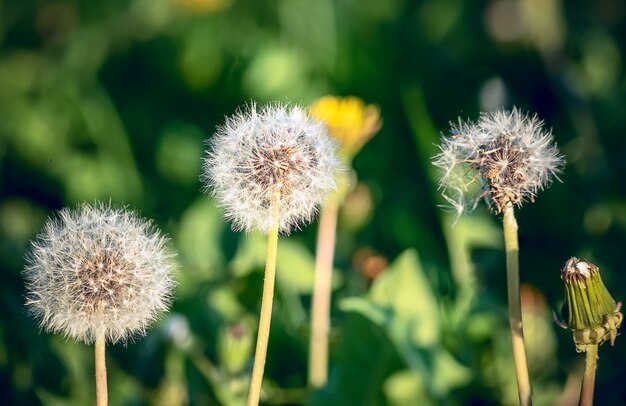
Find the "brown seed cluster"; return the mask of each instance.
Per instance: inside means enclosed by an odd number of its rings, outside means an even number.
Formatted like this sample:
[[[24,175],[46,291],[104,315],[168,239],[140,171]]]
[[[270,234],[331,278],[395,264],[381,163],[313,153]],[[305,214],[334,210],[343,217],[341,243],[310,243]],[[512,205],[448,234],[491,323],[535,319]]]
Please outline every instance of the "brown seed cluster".
[[[531,202],[534,201],[535,193],[526,191],[521,192],[518,185],[523,184],[527,180],[526,163],[530,153],[515,145],[507,138],[499,138],[497,144],[490,149],[482,152],[481,163],[476,167],[483,179],[485,179],[488,185],[488,190],[486,191],[490,196],[495,206],[496,213],[500,212],[509,204],[518,205],[522,203],[524,198],[528,198]]]
[[[68,288],[74,290],[73,294],[81,298],[81,310],[90,314],[95,314],[108,311],[117,312],[116,301],[123,297],[127,300],[132,300],[136,295],[132,286],[138,281],[133,281],[134,275],[126,271],[131,265],[118,254],[107,252],[98,252],[93,256],[84,260],[75,271],[75,279]]]
[[[277,194],[289,194],[290,190],[286,189],[291,185],[288,181],[290,174],[298,170],[299,165],[297,153],[293,147],[287,146],[275,146],[277,147],[260,148],[255,150],[253,158],[249,162],[249,166],[243,170],[248,173],[249,182],[254,189],[267,191],[266,199],[268,204],[271,198]]]

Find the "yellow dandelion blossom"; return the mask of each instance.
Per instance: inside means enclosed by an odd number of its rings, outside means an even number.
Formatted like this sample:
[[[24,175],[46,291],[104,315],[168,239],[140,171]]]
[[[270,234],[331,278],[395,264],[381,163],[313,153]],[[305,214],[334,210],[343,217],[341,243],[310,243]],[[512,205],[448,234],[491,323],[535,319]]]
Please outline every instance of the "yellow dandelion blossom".
[[[359,151],[362,147],[381,127],[380,108],[375,105],[366,105],[363,100],[356,97],[350,96],[344,98],[332,96],[324,96],[313,103],[311,107],[311,115],[316,118],[326,123],[332,136],[340,143],[341,147],[340,153],[348,159],[352,159]]]

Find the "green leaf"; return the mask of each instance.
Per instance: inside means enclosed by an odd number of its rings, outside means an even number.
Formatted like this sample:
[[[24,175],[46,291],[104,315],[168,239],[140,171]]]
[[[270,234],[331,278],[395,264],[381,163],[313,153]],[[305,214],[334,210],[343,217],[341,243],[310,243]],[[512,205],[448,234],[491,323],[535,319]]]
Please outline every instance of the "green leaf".
[[[279,240],[277,255],[277,283],[281,285],[280,289],[285,289],[298,294],[310,294],[313,289],[315,274],[315,259],[310,251],[297,240],[284,238]],[[267,244],[266,237],[259,233],[251,233],[244,238],[231,264],[231,268],[234,275],[239,277],[244,276],[255,270],[264,269],[265,264]],[[333,272],[333,286],[337,286],[341,282],[339,273]]]
[[[400,406],[412,404],[417,404],[425,406],[432,405],[436,403],[426,394],[423,380],[420,375],[408,369],[404,369],[393,374],[384,382],[383,388],[387,401],[390,406]]]
[[[471,258],[472,250],[478,247],[485,247],[499,249],[503,246],[502,229],[493,222],[493,217],[483,210],[470,216],[462,216],[454,224],[454,216],[450,214],[444,215],[442,229],[445,235],[450,261],[451,271],[458,288],[458,293],[454,312],[450,318],[452,326],[456,326],[466,320],[477,292],[475,272],[475,268]]]
[[[436,393],[446,394],[456,388],[461,387],[469,383],[472,378],[472,371],[467,367],[459,363],[449,352],[442,348],[439,348],[434,357],[434,365],[433,384]]]
[[[313,288],[315,275],[315,260],[312,254],[301,244],[293,240],[285,239],[280,241],[277,256],[277,278],[278,282],[288,289],[302,294],[311,292]]]
[[[394,335],[398,344],[406,339],[417,346],[424,347],[436,345],[440,340],[440,325],[438,304],[431,287],[421,267],[416,250],[407,250],[399,256],[379,278],[374,282],[367,298],[349,298],[342,301],[339,306],[346,311],[355,311],[370,319],[374,323],[382,327],[389,328],[390,334]]]
[[[370,291],[369,297],[371,301],[377,304],[390,307],[396,317],[412,320],[412,339],[418,346],[429,346],[438,343],[440,339],[440,321],[438,304],[432,288],[421,266],[417,252],[413,249],[409,249],[400,255],[374,283]]]
[[[185,296],[187,291],[196,292],[198,282],[214,279],[218,277],[217,273],[222,267],[224,259],[219,243],[221,234],[225,226],[220,211],[216,208],[211,200],[201,197],[194,202],[182,215],[176,237],[177,246],[179,250],[179,258],[185,268],[192,272],[181,273],[179,279],[180,285],[177,290],[177,296]]]
[[[242,277],[247,275],[255,270],[264,268],[267,246],[266,236],[258,232],[254,232],[246,235],[240,241],[236,254],[230,264],[231,273],[236,277]]]
[[[452,389],[465,384],[472,378],[470,370],[456,361],[449,352],[440,346],[441,334],[441,319],[438,303],[421,265],[416,250],[407,250],[398,257],[384,274],[375,281],[368,296],[364,298],[347,298],[340,303],[341,310],[359,313],[381,328],[389,338],[412,372],[422,380],[424,386],[433,399],[440,399]],[[407,383],[403,376],[396,382],[391,380],[391,388],[400,385],[398,391],[410,393],[413,389],[405,387]],[[387,393],[393,401],[395,395]]]
[[[390,405],[403,405],[412,404],[427,405],[436,404],[435,399],[428,395],[427,389],[427,385],[432,385],[434,388],[434,393],[447,394],[452,390],[467,384],[471,380],[472,374],[470,369],[457,362],[446,350],[440,348],[435,351],[433,362],[433,370],[431,374],[432,379],[424,379],[424,375],[410,369],[401,370],[390,376],[384,383],[384,391]]]

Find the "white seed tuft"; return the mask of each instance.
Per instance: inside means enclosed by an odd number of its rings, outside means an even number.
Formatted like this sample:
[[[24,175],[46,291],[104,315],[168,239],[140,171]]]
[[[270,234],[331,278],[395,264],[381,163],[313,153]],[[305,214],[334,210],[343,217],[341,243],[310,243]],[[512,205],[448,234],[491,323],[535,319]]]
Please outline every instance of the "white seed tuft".
[[[226,217],[233,221],[233,229],[250,231],[256,229],[266,233],[276,224],[283,235],[311,221],[329,192],[336,188],[335,175],[340,165],[335,141],[329,136],[323,124],[310,118],[305,110],[299,107],[290,107],[278,104],[271,104],[257,111],[257,106],[253,104],[228,119],[208,142],[209,148],[203,162],[203,173],[201,177],[205,184],[204,190],[214,196],[218,204],[225,212]]]
[[[89,344],[102,334],[110,342],[125,341],[132,336],[145,334],[146,328],[162,312],[167,310],[171,301],[174,284],[172,273],[174,268],[173,255],[166,249],[167,239],[154,228],[151,221],[140,218],[134,213],[125,209],[113,209],[108,204],[82,205],[74,210],[65,208],[47,222],[44,229],[33,242],[24,272],[27,291],[27,306],[44,330],[61,334]]]
[[[529,117],[515,108],[511,111],[501,110],[482,114],[477,122],[465,122],[461,120],[452,127],[451,136],[442,138],[439,153],[433,159],[433,164],[442,170],[439,185],[444,198],[459,216],[462,212],[473,210],[481,198],[485,197],[491,209],[498,213],[510,204],[521,206],[524,201],[533,201],[538,191],[549,185],[561,170],[565,162],[554,141],[551,132],[543,129],[543,122],[536,116]]]

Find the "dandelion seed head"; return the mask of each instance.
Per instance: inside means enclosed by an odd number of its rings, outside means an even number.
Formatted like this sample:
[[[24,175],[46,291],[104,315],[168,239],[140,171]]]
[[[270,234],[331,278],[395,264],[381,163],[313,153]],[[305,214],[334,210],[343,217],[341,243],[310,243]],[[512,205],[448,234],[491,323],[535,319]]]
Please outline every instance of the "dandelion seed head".
[[[451,135],[443,138],[439,147],[440,151],[433,159],[433,164],[442,170],[439,186],[446,201],[459,213],[473,210],[480,199],[484,197],[493,211],[499,213],[509,204],[521,206],[524,201],[534,201],[537,192],[550,184],[558,175],[565,162],[554,141],[551,132],[544,129],[542,121],[535,116],[528,116],[515,108],[510,111],[501,110],[482,114],[477,122],[460,121],[452,126]]]
[[[150,222],[125,209],[115,209],[106,204],[89,205],[85,203],[76,209],[63,209],[54,217],[48,220],[43,230],[32,243],[24,273],[27,291],[27,306],[43,329],[92,344],[101,334],[110,342],[125,341],[132,336],[145,334],[146,328],[159,314],[168,309],[171,300],[174,283],[171,275],[175,265],[171,253],[166,249],[167,239],[158,232]]]
[[[219,206],[224,209],[226,217],[232,221],[234,230],[249,230],[257,229],[266,233],[277,223],[281,233],[286,234],[311,220],[331,189],[336,189],[335,174],[341,165],[337,155],[337,145],[328,134],[323,124],[310,118],[304,109],[277,104],[271,104],[257,111],[256,105],[252,104],[226,120],[209,141],[209,148],[203,162],[203,172],[201,177],[205,184],[204,190],[214,196]]]

